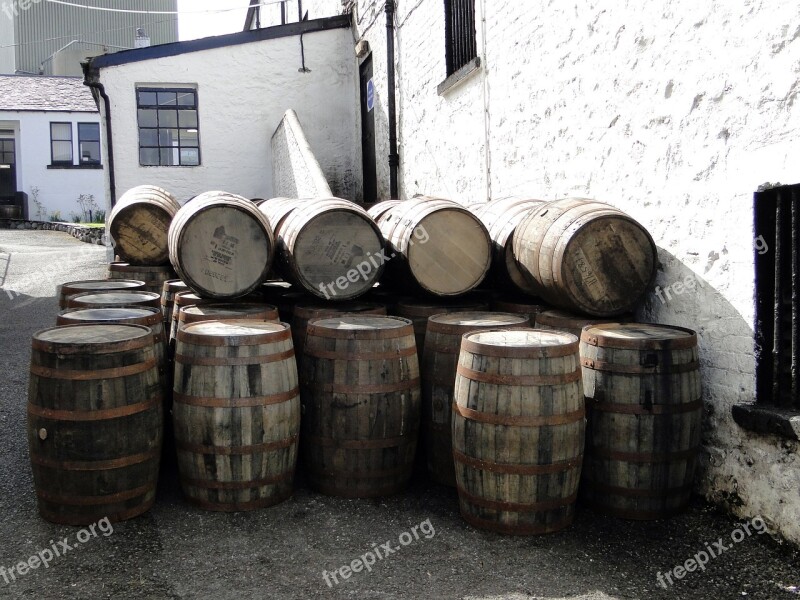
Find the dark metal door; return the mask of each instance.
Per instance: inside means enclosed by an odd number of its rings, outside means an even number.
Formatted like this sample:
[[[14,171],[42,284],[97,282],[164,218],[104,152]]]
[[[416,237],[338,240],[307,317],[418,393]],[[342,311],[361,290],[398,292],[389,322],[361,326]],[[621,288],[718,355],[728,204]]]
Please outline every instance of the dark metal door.
[[[363,200],[365,204],[378,202],[377,193],[376,143],[375,128],[375,86],[373,80],[373,67],[371,55],[360,66],[361,127],[362,133],[363,190]]]
[[[0,138],[0,198],[13,198],[16,192],[16,170],[15,139]]]

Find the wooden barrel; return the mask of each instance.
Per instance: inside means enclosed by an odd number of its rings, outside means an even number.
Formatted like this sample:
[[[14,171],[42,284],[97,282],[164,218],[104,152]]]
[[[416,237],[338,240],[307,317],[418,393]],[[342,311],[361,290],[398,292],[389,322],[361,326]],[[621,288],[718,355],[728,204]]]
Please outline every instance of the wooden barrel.
[[[277,235],[284,220],[292,211],[309,202],[309,199],[286,198],[280,197],[258,205],[260,212],[265,215],[273,230]]]
[[[544,534],[562,529],[573,521],[581,470],[585,430],[585,414],[577,339],[570,334],[521,329],[469,333],[463,337],[455,388],[452,434],[456,476],[461,514],[473,526],[508,534]]]
[[[294,310],[297,305],[315,302],[316,298],[304,292],[295,291],[293,290],[271,300],[270,303],[274,304],[278,309],[280,317],[282,322],[294,323]],[[296,352],[299,356],[299,352],[296,347]]]
[[[353,301],[351,302],[323,304],[318,303],[304,303],[296,304],[293,309],[292,332],[299,370],[302,365],[308,323],[312,320],[324,317],[331,317],[346,313],[373,315],[387,315],[387,311],[385,306],[377,303]]]
[[[482,282],[490,267],[492,255],[492,243],[485,226],[468,210],[456,203],[448,200],[425,197],[419,197],[398,204],[386,211],[378,218],[377,222],[389,246],[387,253],[391,259],[387,264],[391,278],[385,281],[398,286],[414,286],[437,296],[455,296],[463,294],[475,288]]]
[[[594,316],[606,317],[631,312],[656,278],[657,250],[651,235],[636,221],[621,211],[607,204],[590,200],[573,198],[549,202],[530,212],[518,226],[513,239],[513,252],[521,271],[530,282],[541,286],[540,296],[550,304]]]
[[[328,300],[349,300],[366,293],[379,279],[384,269],[384,241],[379,229],[367,213],[353,202],[336,198],[324,198],[305,202],[288,214],[279,226],[277,232],[279,251],[278,268],[284,279],[318,297]],[[268,207],[269,203],[260,208]]]
[[[115,246],[115,252],[124,261],[139,265],[161,265],[169,263],[168,234],[171,222],[180,209],[180,204],[169,192],[155,186],[144,185],[133,188],[121,196],[110,213],[108,224],[109,231]]]
[[[468,332],[489,329],[503,329],[529,326],[528,316],[503,313],[481,312],[453,312],[433,316],[429,318],[421,364],[422,420],[428,471],[432,480],[443,485],[455,486],[455,468],[453,460],[451,431],[453,395],[462,336]]]
[[[173,279],[164,282],[162,287],[161,304],[161,309],[166,330],[171,327],[172,313],[174,305],[174,299],[176,294],[184,291],[188,291],[188,286],[182,281],[178,279]]]
[[[396,207],[403,201],[397,200],[387,200],[375,204],[368,209],[367,211],[371,218],[377,222],[380,217],[385,213],[391,209]]]
[[[207,510],[234,511],[249,510],[277,504],[292,494],[300,424],[300,403],[297,373],[290,331],[288,324],[239,320],[223,322],[209,321],[190,324],[178,332],[175,366],[173,417],[180,478],[183,491],[189,501]]]
[[[485,301],[466,298],[446,300],[442,299],[420,300],[407,298],[399,300],[393,309],[393,314],[411,320],[414,328],[416,345],[418,349],[420,362],[422,357],[428,320],[433,315],[456,312],[489,310],[489,306]]]
[[[66,303],[68,308],[101,308],[140,307],[149,306],[160,310],[160,295],[154,292],[140,291],[134,291],[114,290],[109,291],[84,292],[70,297]]]
[[[313,320],[309,323],[304,358],[301,369],[301,399],[303,407],[301,446],[303,461],[310,484],[324,494],[346,497],[373,497],[401,492],[411,476],[419,427],[420,387],[418,363],[411,322],[405,319],[375,315],[344,315]]]
[[[238,303],[234,304],[214,304],[194,305],[183,307],[179,315],[179,327],[183,328],[190,324],[205,321],[229,321],[250,320],[266,322],[279,322],[279,316],[277,308],[269,304]]]
[[[50,522],[73,525],[89,525],[107,516],[112,522],[128,519],[141,514],[151,507],[155,499],[163,431],[163,416],[160,385],[151,329],[138,325],[91,325],[59,327],[38,332],[33,335],[28,402],[28,442],[40,515]]]
[[[140,280],[145,282],[145,290],[161,294],[163,290],[163,285],[165,281],[174,279],[176,274],[171,265],[149,266],[137,266],[122,262],[113,262],[109,264],[109,279],[125,279]]]
[[[584,474],[581,489],[581,501],[607,514],[623,518],[643,520],[663,518],[683,511],[689,503],[700,444],[702,408],[701,382],[696,333],[690,329],[652,324],[604,324],[585,328],[581,339],[584,391],[590,411]]]
[[[59,304],[59,308],[63,310],[67,308],[67,304],[70,297],[82,293],[104,291],[145,291],[146,283],[140,280],[128,280],[118,279],[116,280],[91,280],[68,282],[60,285],[58,290]]]
[[[541,292],[540,286],[527,278],[520,270],[513,253],[513,239],[516,228],[529,213],[547,202],[543,200],[510,198],[503,198],[486,203],[468,207],[483,223],[487,229],[492,240],[493,254],[491,272],[491,278],[498,287],[519,291],[534,296],[539,296]]]
[[[0,205],[0,218],[5,219],[22,219],[22,210],[21,206],[13,205]]]
[[[535,326],[535,316],[548,308],[548,307],[534,298],[521,298],[510,296],[502,296],[497,298],[493,299],[491,306],[493,310],[500,312],[528,315],[531,328]]]
[[[176,293],[173,299],[173,311],[172,311],[168,341],[171,350],[174,350],[175,343],[179,326],[179,320],[180,312],[182,308],[194,305],[202,305],[216,303],[216,300],[208,298],[203,298],[190,291]]]
[[[567,332],[572,334],[579,338],[584,327],[588,325],[592,325],[608,323],[610,319],[595,319],[582,316],[559,310],[550,309],[537,313],[535,317],[537,329],[548,330],[555,330]],[[612,319],[616,322],[621,321],[626,322],[632,319],[632,315],[623,315]]]
[[[169,231],[169,257],[181,280],[197,293],[209,298],[222,299],[231,299],[245,296],[260,286],[267,277],[273,261],[275,243],[272,230],[266,218],[250,201],[242,197],[222,192],[206,192],[184,206],[177,214]]]

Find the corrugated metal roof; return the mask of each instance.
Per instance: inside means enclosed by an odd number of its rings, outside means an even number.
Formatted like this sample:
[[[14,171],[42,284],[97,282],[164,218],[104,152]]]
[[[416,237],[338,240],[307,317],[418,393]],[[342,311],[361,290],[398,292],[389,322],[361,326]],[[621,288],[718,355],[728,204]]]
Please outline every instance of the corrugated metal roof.
[[[82,78],[15,75],[0,75],[0,111],[60,111],[83,112],[99,112],[90,90],[83,83]]]

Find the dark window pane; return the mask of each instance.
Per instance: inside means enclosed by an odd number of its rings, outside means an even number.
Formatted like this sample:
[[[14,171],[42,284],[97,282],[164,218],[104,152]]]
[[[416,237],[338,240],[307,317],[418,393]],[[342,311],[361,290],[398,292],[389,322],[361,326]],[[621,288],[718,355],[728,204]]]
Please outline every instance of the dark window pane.
[[[165,147],[170,147],[178,144],[178,129],[159,129],[159,146]]]
[[[188,107],[196,107],[195,92],[178,92],[177,97],[178,105]]]
[[[160,164],[163,166],[172,166],[178,164],[176,159],[177,157],[177,149],[168,149],[162,148],[160,151]]]
[[[178,116],[177,118],[178,111],[174,110],[159,110],[158,113],[159,127],[165,128],[178,126]]]
[[[198,147],[198,133],[196,129],[180,129],[180,142],[181,146]]]
[[[155,106],[157,103],[157,94],[154,92],[146,92],[140,91],[138,94],[138,104],[141,106]]]
[[[80,163],[99,164],[100,162],[100,142],[80,142]]]
[[[183,128],[198,128],[197,110],[180,110],[179,113],[179,120],[180,118],[179,126]]]
[[[78,125],[78,130],[79,140],[86,141],[100,141],[100,135],[99,124],[84,123]]]
[[[140,127],[158,127],[157,116],[157,110],[141,109],[138,112],[138,123]]]
[[[145,166],[155,166],[159,165],[159,150],[156,148],[141,148],[140,151],[140,165]]]
[[[176,106],[176,92],[158,92],[158,102],[159,106]]]
[[[158,129],[139,129],[139,146],[158,146]]]
[[[195,166],[199,165],[199,149],[195,148],[182,148],[180,152],[181,165],[188,166]]]
[[[52,141],[52,157],[54,162],[72,162],[72,143],[69,141]]]

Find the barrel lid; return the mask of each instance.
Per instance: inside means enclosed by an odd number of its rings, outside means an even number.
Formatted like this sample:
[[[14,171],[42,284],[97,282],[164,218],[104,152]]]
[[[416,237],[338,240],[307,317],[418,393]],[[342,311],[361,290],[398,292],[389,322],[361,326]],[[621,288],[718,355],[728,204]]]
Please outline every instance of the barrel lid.
[[[126,279],[112,279],[110,280],[88,280],[69,282],[62,284],[62,288],[67,288],[73,290],[116,290],[128,288],[140,288],[146,285],[145,281]]]
[[[117,304],[121,305],[142,303],[149,302],[160,299],[160,295],[154,292],[138,291],[110,291],[106,292],[87,292],[74,296],[71,300],[85,304],[94,304],[98,305],[109,304]]]
[[[300,303],[295,305],[294,312],[294,316],[301,318],[310,318],[332,316],[344,313],[353,313],[386,314],[386,308],[383,304],[368,302],[342,302],[334,304],[306,303]]]
[[[109,270],[119,272],[131,272],[172,273],[174,268],[170,265],[145,266],[131,265],[129,262],[109,262]]]
[[[581,337],[581,341],[589,345],[622,349],[687,349],[697,346],[697,337],[696,332],[690,329],[675,326],[646,323],[607,323],[596,325],[589,325],[584,328]]]
[[[518,328],[514,329],[498,329],[465,333],[462,338],[461,350],[475,354],[505,358],[551,358],[575,354],[577,356],[579,348],[578,339],[575,335],[563,332],[539,330],[530,328]]]
[[[270,343],[291,339],[291,330],[287,323],[239,319],[227,321],[212,320],[208,321],[201,321],[184,326],[177,334],[177,340],[197,345],[210,346],[243,346]]]
[[[129,319],[136,319],[148,317],[156,314],[160,314],[160,310],[152,307],[103,307],[101,308],[86,308],[68,309],[60,312],[58,317],[76,321],[89,321],[93,322],[102,321],[117,321]]]
[[[202,316],[209,317],[209,320],[214,320],[214,316],[220,316],[229,317],[239,315],[245,315],[264,314],[268,312],[277,312],[277,307],[267,304],[246,303],[236,304],[226,304],[220,303],[216,304],[192,305],[182,308],[182,314],[187,314],[195,316]]]
[[[523,327],[529,325],[529,318],[524,315],[508,313],[481,311],[466,311],[462,312],[452,312],[434,315],[428,318],[428,331],[449,334],[462,334],[475,329],[485,329],[515,326]]]
[[[361,339],[384,339],[413,335],[413,325],[411,321],[401,317],[377,315],[346,314],[338,316],[318,318],[310,320],[308,326],[308,336],[315,335],[321,337]]]
[[[175,304],[182,306],[186,306],[196,304],[202,304],[218,302],[218,300],[206,298],[204,298],[191,291],[182,291],[184,292],[179,292],[175,295],[174,300]]]
[[[32,346],[34,350],[64,354],[85,352],[96,354],[115,352],[153,345],[152,333],[149,327],[131,324],[77,324],[46,329],[35,333],[33,337]]]
[[[168,292],[177,292],[180,290],[188,290],[188,287],[186,283],[179,279],[172,279],[166,280],[163,284],[163,289]]]

